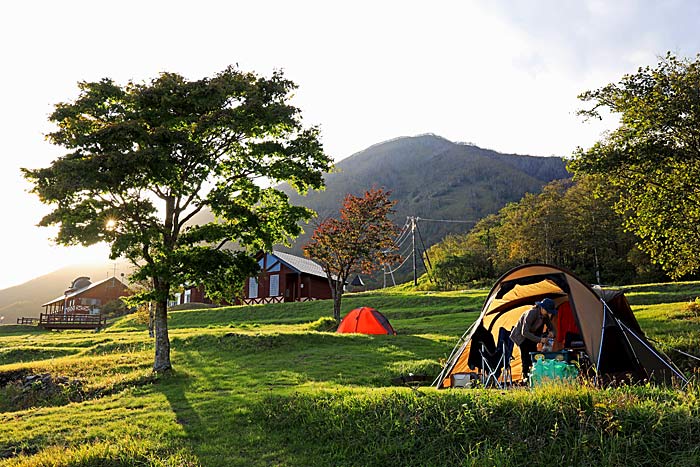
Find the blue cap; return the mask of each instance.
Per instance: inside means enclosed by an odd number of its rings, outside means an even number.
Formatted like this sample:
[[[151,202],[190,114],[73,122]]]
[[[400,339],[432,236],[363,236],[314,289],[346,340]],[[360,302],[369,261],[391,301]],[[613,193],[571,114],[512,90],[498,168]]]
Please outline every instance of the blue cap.
[[[557,315],[557,311],[556,306],[553,300],[549,298],[544,298],[543,300],[535,302],[535,305],[540,307],[544,309],[549,313],[553,315]]]

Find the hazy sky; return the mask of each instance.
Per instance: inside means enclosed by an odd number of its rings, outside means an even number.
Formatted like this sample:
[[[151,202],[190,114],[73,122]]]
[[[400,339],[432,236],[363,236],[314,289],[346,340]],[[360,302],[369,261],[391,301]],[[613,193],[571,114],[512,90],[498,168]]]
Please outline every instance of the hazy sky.
[[[106,247],[66,248],[50,244],[51,229],[34,227],[47,209],[27,189],[19,168],[45,166],[63,152],[45,142],[42,136],[52,129],[46,120],[54,104],[77,97],[77,82],[110,77],[120,82],[149,80],[162,71],[178,72],[191,80],[209,76],[236,62],[242,70],[266,74],[278,68],[299,85],[295,100],[307,123],[321,125],[325,148],[337,161],[382,140],[428,132],[500,151],[545,156],[568,156],[576,146],[590,146],[609,123],[587,124],[575,115],[578,93],[602,86],[645,65],[653,65],[667,50],[690,58],[700,51],[700,1],[583,1],[579,0],[467,1],[276,1],[131,1],[62,1],[3,2],[0,8],[0,186],[4,208],[0,240],[0,289],[70,264],[107,260]]]

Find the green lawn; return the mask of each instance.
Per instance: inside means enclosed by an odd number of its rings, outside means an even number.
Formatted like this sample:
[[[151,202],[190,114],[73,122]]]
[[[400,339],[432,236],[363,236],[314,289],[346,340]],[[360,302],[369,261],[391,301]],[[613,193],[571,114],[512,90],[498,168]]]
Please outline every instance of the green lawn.
[[[315,330],[320,319],[333,314],[330,301],[171,312],[170,321],[174,373],[157,377],[151,374],[153,346],[144,327],[128,316],[101,332],[44,332],[21,326],[0,326],[0,466],[134,466],[139,465],[234,466],[539,465],[700,465],[700,392],[694,383],[684,390],[643,386],[600,390],[589,385],[508,391],[480,390],[441,391],[391,386],[392,378],[410,373],[436,375],[458,338],[476,318],[487,292],[414,293],[392,290],[346,296],[342,312],[364,305],[376,307],[389,318],[398,336],[339,335]],[[684,313],[685,300],[700,294],[700,283],[636,286],[627,291],[643,330],[670,354],[676,349],[699,354],[700,321]],[[47,374],[68,379],[60,384],[37,383],[24,387],[15,381],[24,375]],[[689,371],[695,363],[686,357],[679,362]]]

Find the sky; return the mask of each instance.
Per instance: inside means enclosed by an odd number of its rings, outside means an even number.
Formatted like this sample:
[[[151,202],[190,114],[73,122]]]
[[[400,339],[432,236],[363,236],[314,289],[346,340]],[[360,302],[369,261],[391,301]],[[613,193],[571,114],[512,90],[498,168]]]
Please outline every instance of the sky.
[[[402,136],[430,133],[507,153],[568,157],[576,147],[588,147],[617,122],[614,116],[600,122],[584,122],[575,112],[584,105],[576,98],[583,91],[599,88],[647,65],[654,65],[667,51],[693,59],[700,50],[700,3],[693,0],[595,0],[372,1],[356,0],[352,2],[305,1],[121,0],[117,2],[36,0],[31,2],[3,2],[0,8],[0,191],[4,205],[0,241],[0,290],[65,266],[108,261],[107,246],[65,247],[51,243],[55,230],[35,226],[50,208],[39,203],[19,169],[45,167],[64,152],[45,141],[44,135],[53,130],[47,119],[55,104],[77,98],[77,83],[109,77],[120,83],[149,81],[162,72],[176,72],[191,80],[213,75],[230,65],[265,76],[278,69],[299,86],[292,102],[301,109],[306,125],[320,125],[325,150],[337,161],[378,142]]]

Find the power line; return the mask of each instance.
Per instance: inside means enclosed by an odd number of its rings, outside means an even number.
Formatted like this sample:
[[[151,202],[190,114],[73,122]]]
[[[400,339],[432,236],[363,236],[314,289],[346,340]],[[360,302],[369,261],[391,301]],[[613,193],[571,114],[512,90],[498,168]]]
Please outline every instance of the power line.
[[[418,227],[418,222],[431,222],[442,223],[465,224],[473,224],[477,221],[471,220],[437,219],[431,218],[424,218],[416,216],[407,216],[405,222],[394,242],[393,250],[400,250],[409,238],[411,238],[411,244],[408,249],[401,253],[400,257],[404,258],[402,262],[395,268],[384,266],[384,276],[391,275],[393,280],[393,273],[397,271],[411,258],[412,262],[414,285],[417,285],[417,260],[418,256],[416,238],[416,232],[417,232],[422,250],[426,256],[425,260],[422,253],[420,256],[424,269],[433,268],[427,252],[427,248],[420,231]],[[386,287],[386,277],[384,283]],[[426,258],[428,263],[426,266]]]
[[[445,223],[474,223],[477,221],[471,220],[460,220],[438,219],[433,219],[429,218],[415,217],[416,221],[440,222]]]
[[[399,241],[395,241],[395,249],[398,249],[402,247],[403,245],[410,237],[409,235],[405,235],[402,240]]]
[[[412,253],[409,253],[404,259],[401,263],[400,265],[395,268],[389,268],[389,272],[386,272],[384,273],[385,275],[392,274],[398,270],[405,264],[408,259],[412,257]]]
[[[469,224],[476,223],[472,220],[435,219],[431,218],[423,218],[415,216],[407,216],[407,225],[410,221],[411,236],[412,240],[412,252],[413,278],[414,286],[417,286],[417,263],[416,238],[416,232],[418,233],[419,239],[423,249],[423,252],[426,256],[431,269],[432,269],[428,255],[426,246],[424,242],[417,223],[421,221],[429,222],[446,223]],[[422,254],[420,256],[424,268],[427,272],[428,268]]]
[[[394,244],[398,245],[403,243],[408,236],[407,233],[408,235],[409,228],[408,230],[409,223],[408,219],[407,219],[398,236],[394,241]]]

